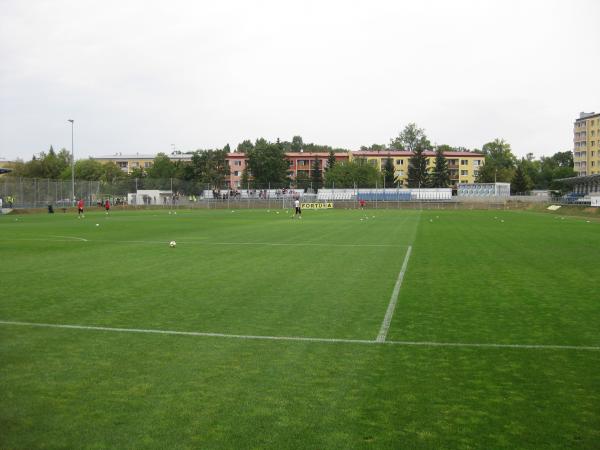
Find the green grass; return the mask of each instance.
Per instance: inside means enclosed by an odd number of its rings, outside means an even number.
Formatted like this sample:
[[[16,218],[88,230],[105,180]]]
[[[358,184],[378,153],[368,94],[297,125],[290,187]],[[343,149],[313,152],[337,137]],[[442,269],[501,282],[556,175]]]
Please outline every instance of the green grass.
[[[303,220],[292,221],[283,211],[179,211],[175,216],[162,211],[87,213],[80,221],[71,214],[0,216],[0,320],[5,321],[252,335],[374,340],[378,333],[409,244],[413,249],[387,338],[394,341],[483,344],[528,344],[600,347],[600,291],[597,286],[600,223],[536,212],[370,210],[366,221],[363,212],[351,210],[305,211]],[[0,324],[0,448],[495,448],[597,448],[600,437],[600,350],[546,348],[441,347],[341,342],[283,341],[48,328]],[[172,239],[179,244],[173,249],[166,244]]]

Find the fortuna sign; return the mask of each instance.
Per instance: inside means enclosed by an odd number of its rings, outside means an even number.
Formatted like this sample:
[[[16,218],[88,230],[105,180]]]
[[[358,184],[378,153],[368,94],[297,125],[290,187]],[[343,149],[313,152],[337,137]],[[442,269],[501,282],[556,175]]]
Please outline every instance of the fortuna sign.
[[[334,207],[333,202],[328,202],[326,203],[301,203],[301,208],[304,209],[329,209]]]

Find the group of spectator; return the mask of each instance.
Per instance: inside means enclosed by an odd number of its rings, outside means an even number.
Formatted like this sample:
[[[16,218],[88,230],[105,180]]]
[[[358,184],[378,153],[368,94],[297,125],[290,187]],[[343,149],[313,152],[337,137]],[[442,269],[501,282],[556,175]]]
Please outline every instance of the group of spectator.
[[[213,198],[218,199],[237,199],[241,198],[241,193],[237,190],[231,190],[224,192],[219,191],[221,190],[214,190],[213,188],[212,192],[213,194]]]

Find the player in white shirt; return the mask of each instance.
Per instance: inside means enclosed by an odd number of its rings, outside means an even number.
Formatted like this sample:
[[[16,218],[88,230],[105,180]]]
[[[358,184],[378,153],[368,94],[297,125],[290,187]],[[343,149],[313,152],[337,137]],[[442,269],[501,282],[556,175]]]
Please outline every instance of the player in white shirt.
[[[297,217],[300,219],[301,219],[301,211],[300,202],[297,198],[294,203],[295,205],[295,213],[294,218]]]

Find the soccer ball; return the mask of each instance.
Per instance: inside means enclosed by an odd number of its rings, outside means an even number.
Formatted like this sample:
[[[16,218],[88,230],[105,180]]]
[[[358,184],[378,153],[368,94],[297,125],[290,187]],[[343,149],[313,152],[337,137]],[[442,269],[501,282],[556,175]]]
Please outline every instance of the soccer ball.
[[[176,242],[174,241],[172,241],[169,243],[170,247],[174,247],[176,246]]]

